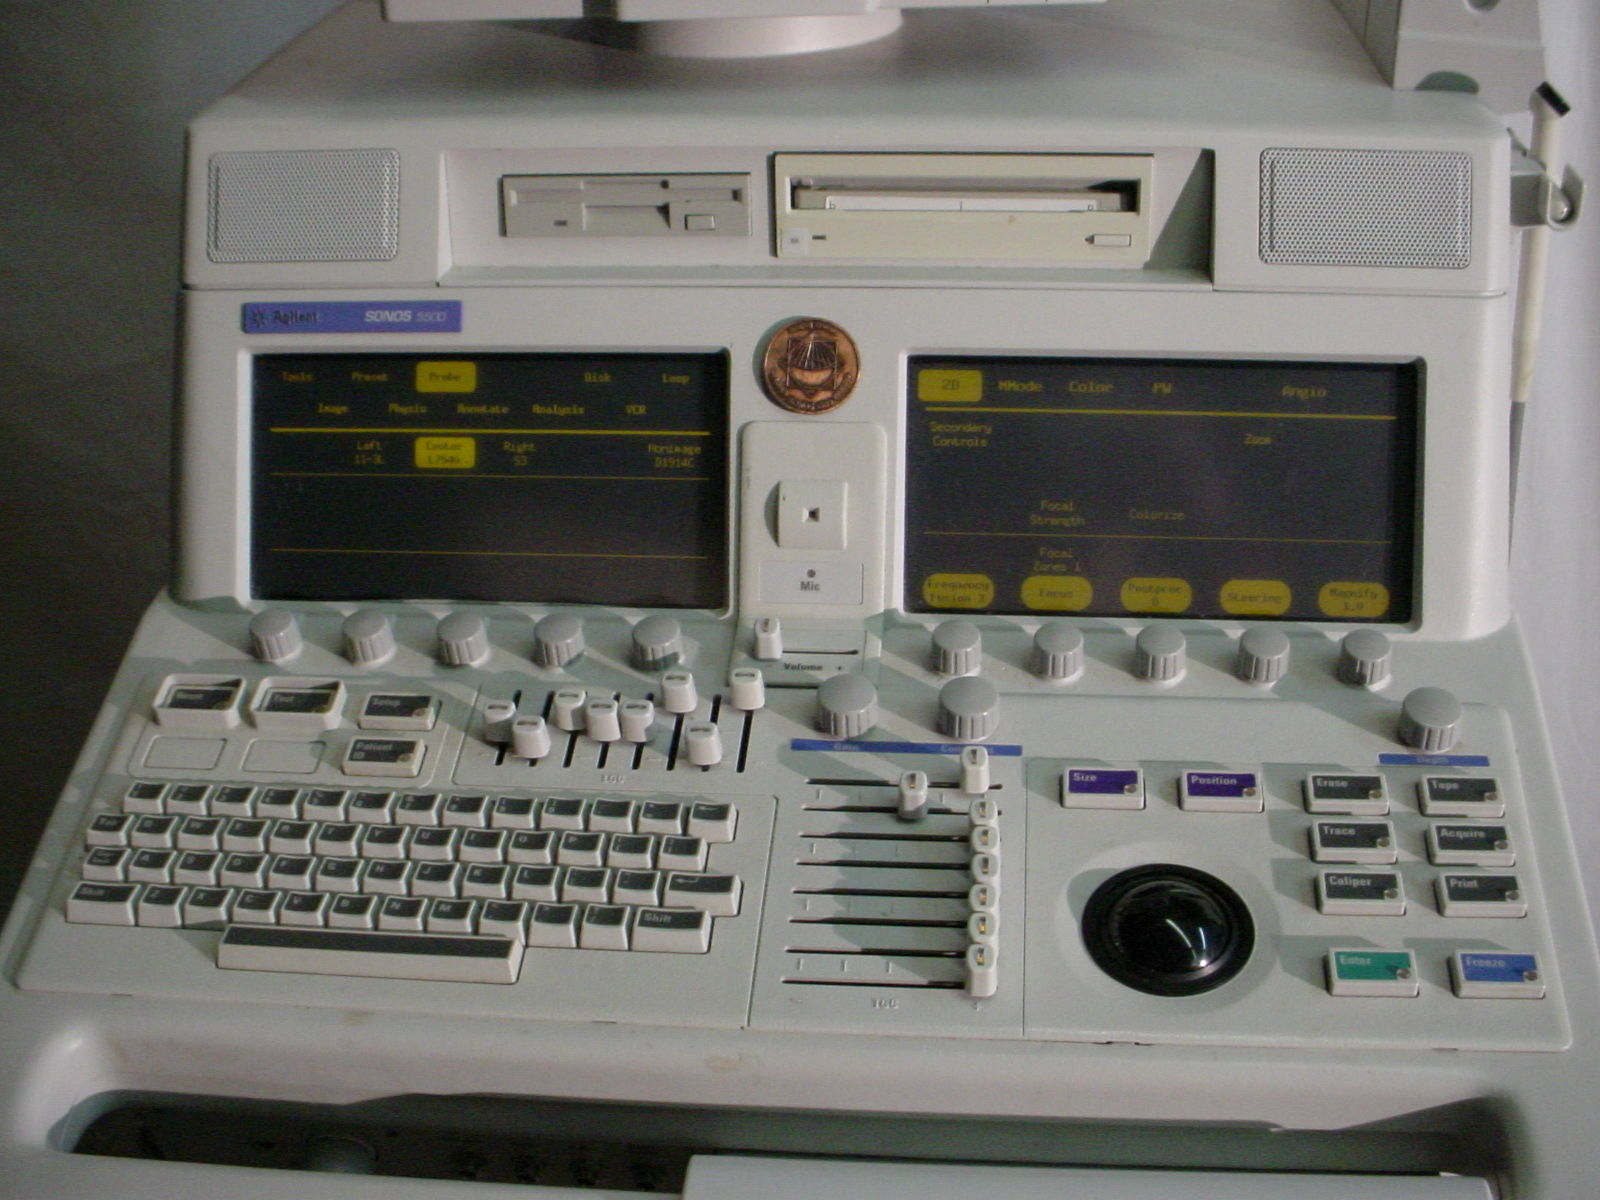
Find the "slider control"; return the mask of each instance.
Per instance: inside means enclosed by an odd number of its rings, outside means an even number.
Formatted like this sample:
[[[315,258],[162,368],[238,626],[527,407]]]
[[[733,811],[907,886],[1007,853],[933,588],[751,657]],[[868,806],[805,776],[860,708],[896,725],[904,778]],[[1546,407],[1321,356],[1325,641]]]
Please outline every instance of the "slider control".
[[[781,659],[783,652],[783,642],[780,621],[775,617],[768,616],[757,619],[754,625],[754,657],[761,661],[775,661]]]
[[[909,770],[902,773],[898,782],[898,799],[897,816],[903,821],[912,821],[919,820],[925,816],[929,798],[929,777],[925,772],[917,770]]]

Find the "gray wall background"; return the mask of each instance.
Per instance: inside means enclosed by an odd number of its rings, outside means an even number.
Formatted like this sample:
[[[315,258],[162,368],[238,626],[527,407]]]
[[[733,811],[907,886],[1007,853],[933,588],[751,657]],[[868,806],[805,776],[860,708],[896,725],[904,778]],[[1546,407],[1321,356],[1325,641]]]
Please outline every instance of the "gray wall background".
[[[165,579],[168,554],[168,467],[183,128],[188,119],[301,29],[337,4],[334,0],[0,0],[0,819],[0,909],[3,913],[140,612]],[[1516,552],[1521,609],[1534,651],[1584,862],[1600,863],[1600,640],[1595,630],[1600,574],[1600,211],[1559,240],[1553,262],[1544,362],[1525,455]],[[1568,135],[1569,153],[1600,190],[1600,7],[1591,0],[1544,0],[1554,78],[1579,109]],[[1590,868],[1591,907],[1600,895],[1600,868]]]

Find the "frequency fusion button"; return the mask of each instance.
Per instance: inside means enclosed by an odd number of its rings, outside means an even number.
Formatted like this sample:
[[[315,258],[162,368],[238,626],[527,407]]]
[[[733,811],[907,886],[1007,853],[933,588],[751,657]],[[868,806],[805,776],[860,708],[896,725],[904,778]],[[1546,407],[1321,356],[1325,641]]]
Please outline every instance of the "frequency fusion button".
[[[1381,816],[1389,812],[1389,800],[1383,776],[1375,774],[1319,774],[1310,775],[1305,781],[1304,794],[1307,811],[1314,813],[1334,813],[1350,815]]]
[[[383,738],[358,738],[353,739],[345,755],[341,769],[346,775],[363,776],[413,777],[419,775],[425,752],[425,744],[417,739]]]
[[[1447,917],[1493,917],[1520,918],[1527,914],[1527,904],[1515,874],[1458,874],[1444,873],[1435,883],[1441,914]]]
[[[1418,785],[1420,809],[1427,816],[1497,818],[1504,815],[1505,807],[1500,785],[1496,779],[1485,777],[1433,776],[1422,779]]]
[[[1388,821],[1317,821],[1311,829],[1311,851],[1313,859],[1320,862],[1335,862],[1381,864],[1394,863],[1397,858],[1393,829]]]
[[[1143,809],[1146,801],[1142,772],[1136,768],[1090,768],[1068,767],[1062,775],[1061,802],[1064,807],[1120,809]]]
[[[1400,875],[1393,872],[1322,871],[1317,878],[1317,899],[1319,911],[1331,915],[1403,915],[1406,904]]]
[[[1329,951],[1326,962],[1327,980],[1330,993],[1337,996],[1381,997],[1415,997],[1420,992],[1414,955],[1409,951],[1381,951],[1350,949],[1334,949]]]
[[[1427,842],[1430,861],[1438,865],[1469,865],[1489,867],[1508,867],[1515,864],[1515,856],[1506,827],[1499,825],[1451,825],[1437,824],[1427,830]]]
[[[1259,812],[1263,810],[1264,800],[1258,774],[1253,771],[1207,771],[1184,771],[1180,781],[1180,803],[1182,808],[1189,811],[1220,812]]]
[[[1535,956],[1530,954],[1479,952],[1459,952],[1451,956],[1451,974],[1456,994],[1463,998],[1511,998],[1537,999],[1545,996],[1546,986]]]
[[[233,925],[225,931],[218,948],[218,964],[221,968],[457,982],[514,983],[521,968],[521,947],[506,938],[382,932],[344,929],[298,928]]]

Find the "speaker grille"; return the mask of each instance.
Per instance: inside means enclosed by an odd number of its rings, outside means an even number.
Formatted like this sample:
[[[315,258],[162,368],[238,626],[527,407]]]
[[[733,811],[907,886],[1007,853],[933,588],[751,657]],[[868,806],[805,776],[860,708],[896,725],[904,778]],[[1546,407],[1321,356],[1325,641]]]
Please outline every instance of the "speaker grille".
[[[1437,151],[1377,151],[1279,148],[1262,152],[1260,257],[1269,264],[1455,269],[1471,265],[1472,160],[1466,153]]]
[[[398,151],[387,149],[231,152],[214,154],[209,162],[209,258],[220,263],[388,261],[398,253],[400,161]]]

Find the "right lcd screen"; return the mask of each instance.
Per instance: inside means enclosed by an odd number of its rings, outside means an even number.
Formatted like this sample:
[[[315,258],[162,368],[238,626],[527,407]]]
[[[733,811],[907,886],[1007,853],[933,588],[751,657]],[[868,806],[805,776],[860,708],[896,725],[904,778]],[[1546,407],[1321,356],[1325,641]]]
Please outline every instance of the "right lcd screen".
[[[904,604],[907,611],[1116,615],[1165,614],[1214,619],[1406,622],[1412,615],[1421,362],[1362,362],[952,356],[924,355],[908,361]]]

